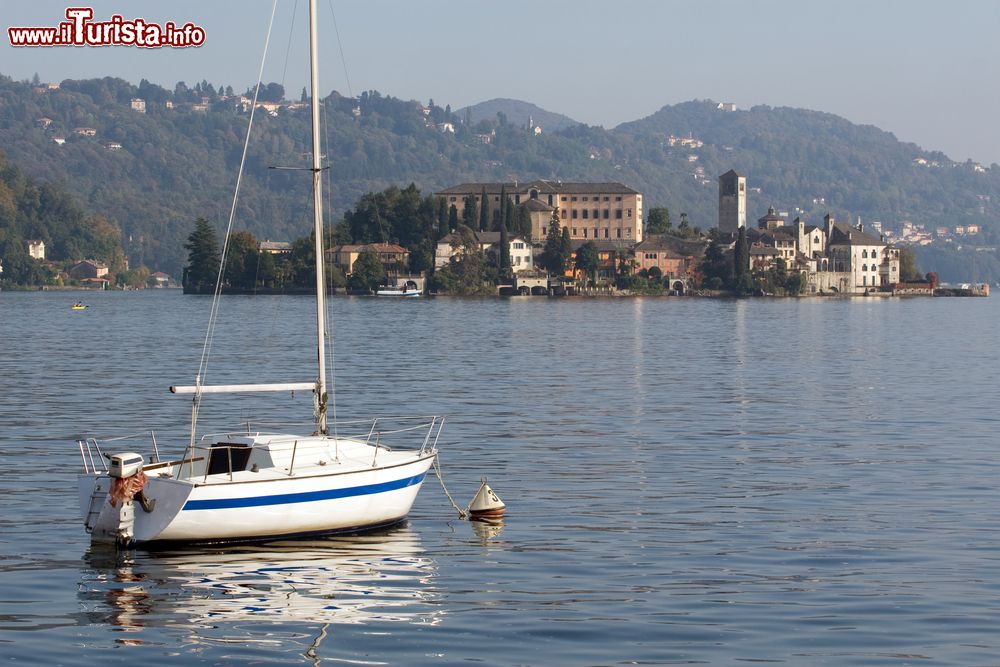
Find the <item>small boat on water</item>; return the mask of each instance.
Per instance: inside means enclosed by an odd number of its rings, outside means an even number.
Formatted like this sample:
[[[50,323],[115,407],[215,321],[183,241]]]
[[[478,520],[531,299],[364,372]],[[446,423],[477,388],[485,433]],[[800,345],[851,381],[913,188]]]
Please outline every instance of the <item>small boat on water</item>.
[[[124,547],[170,543],[227,543],[364,531],[397,523],[406,517],[435,458],[444,421],[442,417],[376,418],[362,422],[327,422],[327,411],[333,397],[328,395],[326,372],[327,325],[321,178],[323,171],[320,146],[316,0],[309,0],[311,78],[313,217],[316,265],[316,345],[305,352],[318,362],[316,379],[305,382],[211,385],[203,383],[211,336],[207,337],[201,366],[192,386],[172,386],[171,393],[192,395],[191,438],[179,459],[160,461],[154,435],[149,462],[130,445],[111,452],[95,438],[82,438],[77,441],[84,467],[77,484],[83,521],[94,542],[108,542]],[[197,421],[202,399],[208,394],[311,391],[315,409],[315,426],[306,433],[257,429],[248,423],[238,430],[197,437]],[[217,287],[208,329],[213,332],[221,291]]]
[[[417,289],[407,286],[403,287],[385,287],[379,288],[376,292],[376,296],[385,297],[417,297],[421,296],[421,292]]]
[[[79,302],[72,304],[71,309],[76,311],[88,309],[88,306],[80,302]]]

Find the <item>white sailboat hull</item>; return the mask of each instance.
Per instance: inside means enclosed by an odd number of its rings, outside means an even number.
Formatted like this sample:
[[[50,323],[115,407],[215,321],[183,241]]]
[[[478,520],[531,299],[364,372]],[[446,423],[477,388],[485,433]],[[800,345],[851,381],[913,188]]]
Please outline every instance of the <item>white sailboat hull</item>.
[[[375,447],[357,444],[348,456],[320,464],[308,464],[293,475],[280,466],[268,469],[229,471],[207,475],[192,474],[182,465],[159,476],[149,477],[142,493],[155,504],[147,512],[138,499],[110,506],[110,479],[105,473],[80,475],[79,484],[81,511],[94,540],[138,545],[162,542],[233,542],[274,539],[285,537],[362,531],[399,522],[408,514],[435,455],[433,451],[376,451]],[[377,466],[366,460],[369,455],[377,462]]]

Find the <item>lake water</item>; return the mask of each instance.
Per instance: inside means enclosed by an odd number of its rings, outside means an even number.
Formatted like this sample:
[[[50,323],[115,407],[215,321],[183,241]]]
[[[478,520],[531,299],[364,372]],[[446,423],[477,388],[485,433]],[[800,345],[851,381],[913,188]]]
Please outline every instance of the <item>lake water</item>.
[[[154,430],[164,457],[182,451],[189,401],[167,393],[169,384],[191,384],[197,368],[210,300],[166,292],[87,294],[88,311],[70,311],[76,293],[1,293],[0,303],[0,654],[8,664],[616,665],[620,664],[973,665],[1000,664],[1000,420],[995,413],[1000,309],[996,299],[699,300],[695,299],[333,299],[338,415],[342,418],[389,414],[448,414],[440,455],[444,480],[458,504],[468,504],[484,474],[509,506],[503,526],[458,521],[436,478],[429,475],[406,526],[373,535],[234,548],[116,554],[92,549],[78,514],[74,480],[80,465],[74,437]],[[226,297],[223,301],[208,381],[308,381],[312,299],[297,297]],[[275,416],[309,419],[308,397],[243,398],[226,421]],[[214,397],[203,413],[206,427],[225,418]]]

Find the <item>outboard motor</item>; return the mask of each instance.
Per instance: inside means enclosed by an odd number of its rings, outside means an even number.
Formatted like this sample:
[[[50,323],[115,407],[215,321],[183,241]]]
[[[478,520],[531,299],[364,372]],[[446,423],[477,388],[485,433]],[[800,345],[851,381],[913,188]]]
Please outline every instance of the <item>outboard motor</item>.
[[[142,493],[148,479],[143,471],[144,461],[142,455],[132,452],[109,455],[109,467],[110,489],[98,482],[92,502],[100,502],[99,497],[107,498],[98,511],[97,519],[91,527],[92,539],[97,542],[114,542],[122,546],[128,546],[134,541],[134,509],[133,498],[137,499],[146,513],[152,512],[156,501],[148,498]],[[100,488],[107,488],[107,496],[100,492]]]

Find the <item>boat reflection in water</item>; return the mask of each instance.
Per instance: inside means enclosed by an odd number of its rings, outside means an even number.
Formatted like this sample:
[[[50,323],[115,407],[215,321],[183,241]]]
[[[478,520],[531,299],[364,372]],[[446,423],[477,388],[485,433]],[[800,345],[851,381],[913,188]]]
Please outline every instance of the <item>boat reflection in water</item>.
[[[225,628],[246,621],[300,624],[373,624],[386,621],[436,625],[442,613],[435,584],[437,564],[423,553],[417,534],[406,526],[385,532],[355,536],[278,542],[213,551],[119,552],[93,547],[88,555],[90,578],[81,585],[80,596],[90,620],[109,624],[122,632],[141,633],[144,628],[184,626],[206,641],[224,641]],[[118,643],[142,643],[137,635]],[[248,626],[241,626],[240,635],[250,632]]]

